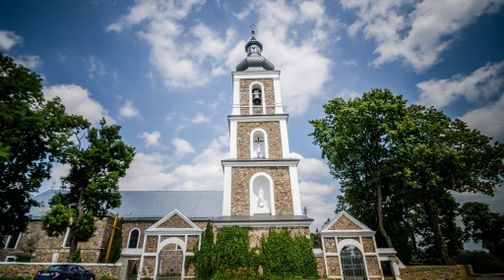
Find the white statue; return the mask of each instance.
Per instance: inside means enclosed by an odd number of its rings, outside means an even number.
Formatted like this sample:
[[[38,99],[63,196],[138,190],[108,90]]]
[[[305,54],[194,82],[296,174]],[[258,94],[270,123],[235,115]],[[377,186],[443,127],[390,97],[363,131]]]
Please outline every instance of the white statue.
[[[264,191],[262,187],[262,185],[259,190],[258,209],[259,208],[264,208],[265,206]]]

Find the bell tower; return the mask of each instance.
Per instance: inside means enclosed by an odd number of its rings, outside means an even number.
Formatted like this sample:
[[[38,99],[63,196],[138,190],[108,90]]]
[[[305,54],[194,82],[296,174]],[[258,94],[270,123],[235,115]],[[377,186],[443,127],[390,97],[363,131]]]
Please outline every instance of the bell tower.
[[[250,39],[245,46],[246,57],[236,67],[236,71],[232,71],[233,94],[232,113],[228,117],[230,141],[230,158],[221,161],[224,171],[223,216],[235,217],[240,216],[249,216],[275,219],[281,217],[286,221],[303,215],[300,198],[297,167],[299,159],[289,158],[290,153],[288,140],[287,127],[288,114],[284,113],[281,97],[280,78],[280,71],[275,69],[274,65],[262,55],[263,45],[256,39],[255,29],[252,25]]]

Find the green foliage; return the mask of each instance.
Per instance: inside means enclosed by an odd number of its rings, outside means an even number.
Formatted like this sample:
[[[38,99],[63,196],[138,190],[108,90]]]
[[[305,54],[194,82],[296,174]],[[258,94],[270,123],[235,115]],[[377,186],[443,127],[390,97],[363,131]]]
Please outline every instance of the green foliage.
[[[496,257],[490,253],[485,252],[481,251],[466,251],[459,254],[456,258],[456,262],[460,264],[470,264],[476,273],[504,273],[504,262]]]
[[[464,234],[465,240],[472,240],[481,243],[485,249],[489,249],[490,253],[504,261],[504,215],[502,214],[491,212],[487,204],[476,202],[465,202],[460,209],[460,214],[465,227]]]
[[[343,196],[339,197],[338,208],[345,209],[366,224],[379,230],[381,235],[376,237],[380,246],[395,246],[402,260],[408,262],[415,258],[447,263],[451,261],[450,256],[456,255],[461,248],[461,231],[455,224],[457,205],[450,192],[479,192],[491,195],[504,179],[502,175],[504,168],[504,144],[492,143],[490,138],[470,129],[460,120],[453,120],[435,109],[416,105],[407,105],[402,96],[395,96],[388,90],[374,89],[360,97],[346,101],[340,98],[331,100],[324,106],[325,118],[312,120],[314,141],[322,150],[322,156],[328,160],[331,173],[340,180]]]
[[[81,252],[80,248],[78,248],[73,252],[71,253],[69,258],[70,262],[75,263],[82,263]]]
[[[75,144],[65,150],[63,162],[70,165],[70,170],[67,176],[62,179],[64,191],[59,195],[58,200],[72,210],[73,214],[72,219],[68,221],[70,225],[70,253],[76,250],[78,242],[86,241],[93,236],[94,228],[94,218],[102,218],[106,216],[109,209],[120,207],[120,194],[118,184],[119,179],[124,176],[134,155],[134,148],[123,142],[119,133],[120,129],[119,125],[107,125],[103,118],[98,128],[91,127],[77,135],[77,140]],[[84,148],[82,139],[85,137],[86,146]]]
[[[215,263],[217,271],[231,271],[249,267],[251,263],[250,258],[249,246],[248,229],[241,227],[234,226],[232,227],[227,227],[220,229],[217,235],[217,241],[215,247]]]
[[[33,276],[0,276],[0,280],[32,280],[33,278]]]
[[[1,187],[0,196],[0,236],[4,236],[17,231],[21,232],[25,230],[28,219],[27,213],[31,207],[37,205],[31,194],[37,192],[42,182],[50,176],[50,171],[53,163],[61,159],[63,150],[71,144],[70,137],[75,129],[86,127],[87,123],[82,117],[67,115],[64,108],[59,99],[45,100],[42,92],[41,79],[37,74],[14,62],[12,58],[0,54],[0,183]]]
[[[312,252],[312,244],[310,239],[303,237],[292,238],[288,231],[282,230],[284,231],[270,231],[269,235],[261,240],[261,258],[264,271],[265,274],[280,276],[284,277],[289,276],[318,277],[317,264]]]
[[[51,201],[51,207],[50,211],[43,215],[42,220],[43,227],[49,236],[59,236],[65,233],[67,229],[70,225],[70,220],[73,216],[73,212],[71,208],[66,205],[61,204],[61,194],[56,194]]]
[[[203,231],[202,242],[200,250],[197,250],[197,246],[195,249],[195,266],[196,274],[199,279],[210,279],[215,271],[214,255],[215,248],[214,250],[213,224],[208,220],[204,233]]]

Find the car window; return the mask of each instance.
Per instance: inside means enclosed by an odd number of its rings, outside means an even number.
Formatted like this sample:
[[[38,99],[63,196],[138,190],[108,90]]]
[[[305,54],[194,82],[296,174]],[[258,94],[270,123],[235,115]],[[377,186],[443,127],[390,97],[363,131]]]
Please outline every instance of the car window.
[[[76,268],[77,268],[79,272],[85,272],[85,269],[84,268],[80,266],[76,266]]]

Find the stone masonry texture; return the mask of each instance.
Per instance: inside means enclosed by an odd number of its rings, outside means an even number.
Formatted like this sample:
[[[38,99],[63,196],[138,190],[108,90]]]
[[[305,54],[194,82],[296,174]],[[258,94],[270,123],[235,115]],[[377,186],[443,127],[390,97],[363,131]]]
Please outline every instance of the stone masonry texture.
[[[175,214],[167,220],[157,227],[160,228],[191,228],[191,226],[179,216],[180,215]]]
[[[266,79],[240,79],[240,97],[241,115],[250,115],[249,106],[249,88],[250,84],[254,82],[258,82],[262,83],[264,87],[263,98],[265,102],[266,108],[266,114],[274,114],[274,108],[275,102],[274,95],[273,80],[270,78]],[[262,110],[260,110],[259,114],[262,114]]]
[[[144,234],[145,230],[155,223],[151,221],[147,222],[128,221],[124,221],[122,225],[122,248],[127,248],[128,244],[129,235],[130,231],[134,228],[138,228],[140,231],[139,239],[138,248],[142,248],[144,239]]]
[[[469,275],[468,270],[465,266],[461,265],[448,265],[444,266],[408,266],[405,268],[400,270],[401,279],[406,280],[455,280],[466,279]]]
[[[350,219],[345,216],[342,215],[330,228],[330,230],[360,230],[361,228],[350,220]]]
[[[362,239],[364,251],[366,253],[374,253],[376,251],[375,248],[374,244],[373,239],[372,237],[363,237]]]
[[[65,235],[54,237],[49,237],[42,227],[42,223],[38,220],[34,220],[29,222],[26,230],[22,234],[16,249],[0,249],[0,260],[3,261],[6,256],[10,256],[31,255],[31,262],[51,262],[54,253],[60,254],[58,261],[67,261],[68,253],[69,249],[64,247],[64,241]],[[111,219],[106,218],[102,220],[96,220],[96,230],[93,236],[89,241],[78,243],[81,250],[81,255],[83,262],[98,262],[107,245],[108,239],[110,232],[106,226],[107,223],[111,223]]]
[[[237,158],[241,159],[246,158],[251,158],[250,151],[250,134],[254,128],[261,128],[265,131],[267,135],[268,147],[269,158],[282,158],[282,145],[280,129],[280,125],[278,121],[265,121],[263,122],[238,122],[237,129]]]
[[[337,247],[336,242],[334,237],[325,237],[323,238],[325,251],[327,253],[338,253],[337,251]]]
[[[366,258],[367,267],[369,276],[380,276],[380,270],[377,258],[374,256],[368,256],[364,257]]]
[[[273,186],[275,202],[276,214],[280,216],[285,215],[293,215],[292,194],[288,167],[232,167],[232,182],[231,215],[236,216],[248,216],[250,211],[249,204],[249,183],[252,176],[259,172],[264,172],[270,175],[273,179]]]
[[[339,258],[336,256],[327,256],[326,259],[327,263],[328,275],[329,277],[334,276],[341,276],[340,268],[339,263]]]

